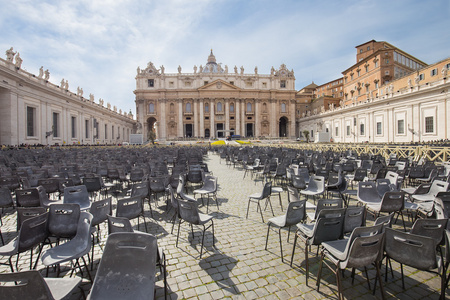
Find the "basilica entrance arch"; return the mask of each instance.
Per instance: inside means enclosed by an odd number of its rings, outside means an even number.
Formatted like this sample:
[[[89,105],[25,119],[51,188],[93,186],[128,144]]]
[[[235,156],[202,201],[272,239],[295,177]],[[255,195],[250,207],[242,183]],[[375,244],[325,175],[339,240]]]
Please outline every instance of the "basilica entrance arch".
[[[288,128],[287,130],[288,124],[288,119],[285,117],[281,117],[279,121],[279,137],[284,137],[288,136]]]
[[[156,125],[157,120],[153,117],[151,117],[147,119],[147,123],[146,134],[143,139],[148,138],[148,132],[152,130],[155,132],[156,136],[156,138],[158,138],[158,134],[157,130]]]

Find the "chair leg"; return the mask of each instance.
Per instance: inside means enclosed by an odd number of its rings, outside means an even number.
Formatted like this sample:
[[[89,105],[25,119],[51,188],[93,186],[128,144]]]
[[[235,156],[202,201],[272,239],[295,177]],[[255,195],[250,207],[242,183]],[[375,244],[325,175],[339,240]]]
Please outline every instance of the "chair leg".
[[[403,266],[404,265],[400,263],[401,271],[402,284],[402,288],[405,289],[404,280]]]
[[[339,299],[343,299],[341,288],[341,280],[340,271],[338,266],[336,266],[336,272],[335,270],[336,275],[336,279],[338,288],[338,295]]]
[[[322,272],[324,256],[324,252],[322,250],[321,257],[319,264],[319,268],[318,272],[316,285],[317,287],[317,291],[319,292],[321,276]]]
[[[248,215],[250,203],[251,200],[249,198],[248,204],[246,216],[247,219],[248,217]]]
[[[264,222],[262,211],[260,204],[260,201],[258,201],[258,206],[262,220],[263,224]]]
[[[292,267],[294,257],[296,244],[298,236],[297,235],[296,233],[294,239],[294,240],[292,253],[290,265]]]
[[[384,290],[384,289],[381,278],[380,269],[381,261],[379,265],[378,262],[375,262],[376,270],[376,275],[378,279],[380,282],[380,287],[381,295],[383,300],[385,299]],[[374,288],[374,292],[375,292],[376,286],[375,284]]]
[[[279,238],[280,248],[281,258],[282,262],[284,262],[283,255],[282,243],[281,234],[281,229],[282,229],[280,226],[279,231]]]
[[[305,241],[305,255],[306,271],[306,286],[308,286],[309,271],[308,254],[309,251],[308,250],[307,244]]]
[[[181,219],[179,219],[178,230],[177,234],[176,247],[178,247],[178,243],[180,230]]]
[[[268,228],[266,238],[265,250],[267,250],[268,240],[269,233],[271,224],[271,222],[268,222]]]

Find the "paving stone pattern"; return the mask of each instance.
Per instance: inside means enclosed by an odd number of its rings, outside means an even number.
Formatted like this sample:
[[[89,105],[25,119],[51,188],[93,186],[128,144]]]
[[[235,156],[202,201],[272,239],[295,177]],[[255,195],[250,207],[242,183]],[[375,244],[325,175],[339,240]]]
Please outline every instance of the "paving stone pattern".
[[[319,256],[316,257],[316,246],[311,249],[309,286],[306,285],[303,245],[297,244],[293,268],[289,266],[294,238],[293,229],[287,242],[287,230],[282,229],[284,263],[281,263],[278,233],[278,228],[272,227],[269,237],[268,250],[264,250],[267,230],[267,221],[272,215],[269,208],[263,211],[265,223],[262,222],[255,203],[250,204],[248,220],[246,216],[249,194],[263,191],[262,179],[255,180],[248,173],[245,179],[242,167],[229,165],[217,155],[210,152],[205,160],[209,168],[218,179],[219,188],[218,192],[219,210],[213,201],[210,202],[209,213],[214,216],[215,238],[215,249],[212,245],[213,237],[211,230],[206,231],[203,256],[200,260],[201,227],[194,228],[194,238],[187,223],[181,224],[179,244],[176,248],[177,222],[172,235],[172,225],[169,221],[173,215],[173,211],[166,212],[166,205],[161,195],[157,202],[152,201],[153,217],[151,218],[147,201],[145,206],[148,231],[158,237],[158,246],[163,248],[167,258],[168,298],[173,299],[332,299],[338,298],[336,280],[332,272],[324,268],[320,291],[315,290]],[[440,281],[437,275],[419,271],[408,267],[404,267],[406,289],[402,290],[399,264],[393,261],[394,279],[389,274],[387,283],[383,281],[386,297],[394,299],[420,299],[425,298],[438,299],[440,290]],[[364,273],[357,270],[353,285],[350,277],[351,273],[347,270],[342,281],[343,294],[346,299],[381,299],[379,284],[374,296],[368,288]],[[16,236],[16,214],[10,210],[4,213],[4,224],[1,229],[6,243]],[[156,292],[156,299],[164,299],[164,293],[162,276],[158,273]],[[94,277],[102,252],[101,247],[96,243],[92,275]],[[19,269],[26,271],[29,267],[29,252],[20,255]],[[283,214],[277,196],[272,196],[272,203],[275,215]],[[92,285],[84,271],[82,287],[87,296]],[[107,223],[101,225],[101,239],[100,244],[104,246],[107,238]],[[61,266],[62,276],[70,276],[68,265]],[[131,220],[136,230],[145,231],[143,224],[137,225],[137,220]],[[375,276],[375,268],[369,268],[372,289]],[[282,195],[283,209],[288,206],[286,190]],[[70,299],[82,299],[82,292],[78,290]],[[199,209],[206,214],[206,207],[199,199]],[[45,277],[45,268],[40,262],[37,267]],[[1,265],[0,272],[9,272],[9,266]],[[49,277],[56,277],[55,269],[50,268]],[[187,194],[191,195],[194,187],[189,186]],[[369,217],[367,225],[373,224],[373,218]],[[394,227],[403,229],[399,221]],[[385,267],[383,264],[382,274],[384,280]],[[117,197],[125,197],[125,191]],[[7,258],[3,257],[1,262],[7,262]],[[351,205],[357,204],[353,199]]]

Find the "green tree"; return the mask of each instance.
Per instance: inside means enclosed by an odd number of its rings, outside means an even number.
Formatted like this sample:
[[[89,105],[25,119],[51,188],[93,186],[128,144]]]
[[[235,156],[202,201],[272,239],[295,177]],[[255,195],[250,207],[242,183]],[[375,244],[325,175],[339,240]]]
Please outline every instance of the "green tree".
[[[149,130],[147,136],[148,134],[148,140],[150,140],[154,146],[155,143],[156,135],[157,134],[153,131],[155,130]]]
[[[305,137],[307,142],[309,142],[309,134],[310,134],[308,130],[305,130],[304,129],[303,134]]]

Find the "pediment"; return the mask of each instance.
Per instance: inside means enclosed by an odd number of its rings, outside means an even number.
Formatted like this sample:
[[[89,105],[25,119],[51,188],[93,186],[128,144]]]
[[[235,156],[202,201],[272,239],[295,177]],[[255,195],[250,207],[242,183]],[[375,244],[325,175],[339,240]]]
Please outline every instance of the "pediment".
[[[214,81],[207,84],[197,89],[200,91],[240,91],[241,89],[231,84],[230,83],[220,79],[216,80],[214,80]]]

